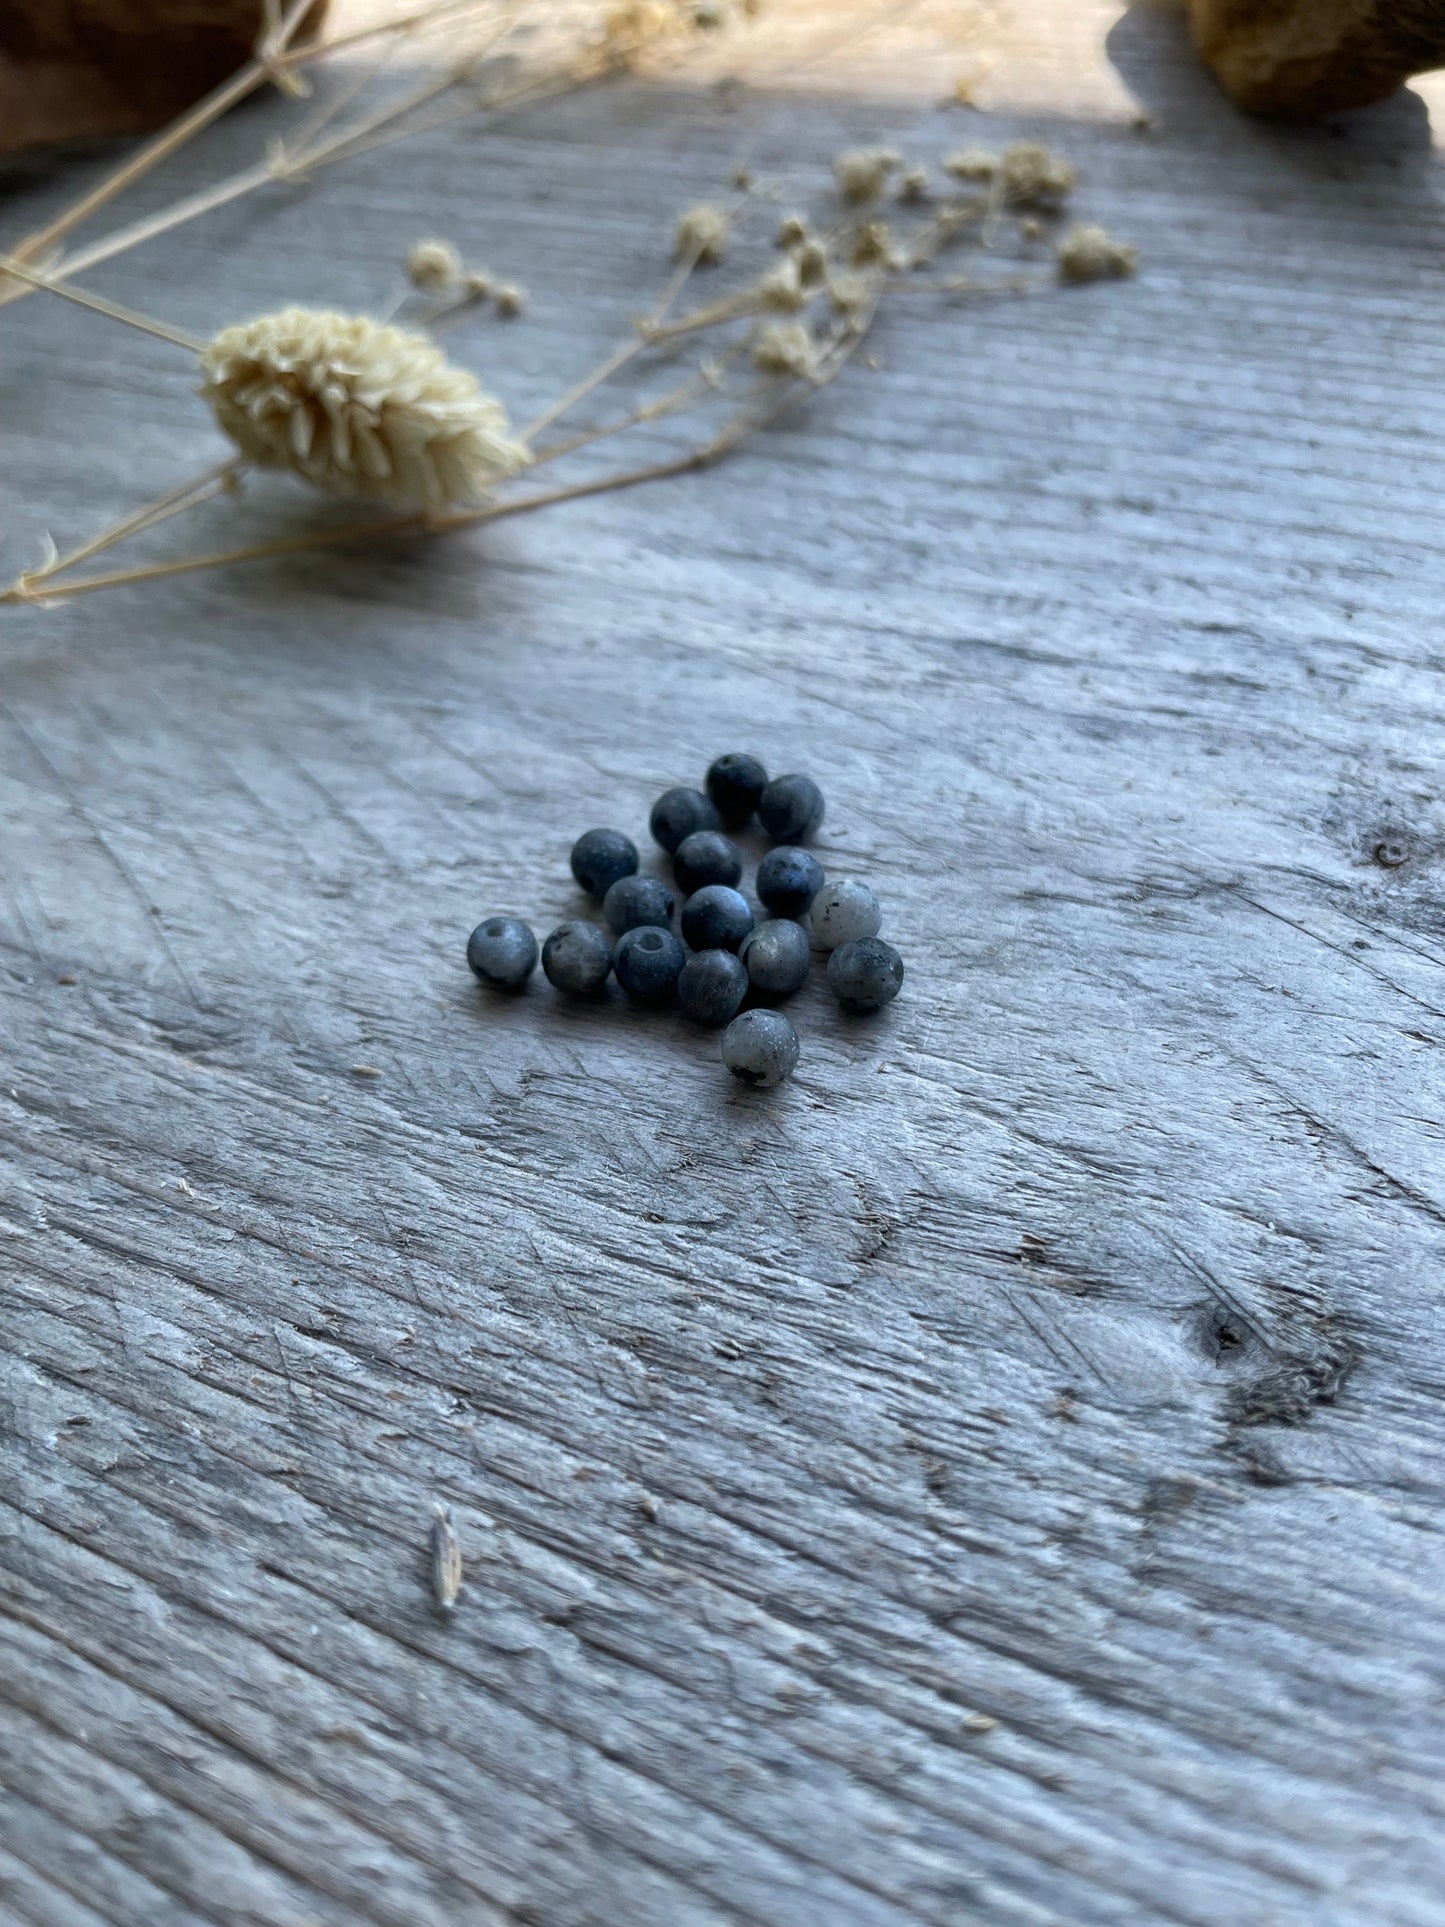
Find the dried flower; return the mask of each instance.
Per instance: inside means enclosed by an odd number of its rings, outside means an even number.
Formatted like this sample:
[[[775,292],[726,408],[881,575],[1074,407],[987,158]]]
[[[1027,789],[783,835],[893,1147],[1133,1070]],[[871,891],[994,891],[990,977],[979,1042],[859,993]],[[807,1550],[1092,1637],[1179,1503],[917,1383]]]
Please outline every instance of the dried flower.
[[[686,211],[679,220],[676,231],[674,251],[677,258],[692,260],[699,264],[716,264],[725,257],[730,239],[730,221],[726,210],[714,204],[700,203]]]
[[[880,219],[872,219],[861,224],[854,236],[851,257],[854,266],[881,265],[893,268],[897,263],[892,243],[892,235],[887,223]]]
[[[876,148],[847,151],[834,157],[833,168],[839,194],[848,203],[858,205],[876,200],[883,192],[890,175],[902,165],[902,157],[895,150]]]
[[[930,177],[926,168],[916,165],[906,170],[900,181],[898,189],[898,198],[905,203],[914,204],[921,203],[927,199],[930,187]]]
[[[456,285],[463,272],[461,259],[455,247],[443,240],[429,239],[417,242],[407,253],[405,265],[407,277],[415,288],[428,292],[442,292]]]
[[[761,373],[803,377],[813,374],[817,363],[817,345],[804,324],[794,321],[770,323],[761,329],[753,348],[753,364]]]
[[[745,164],[741,164],[734,169],[731,179],[733,187],[741,192],[746,192],[752,189],[755,179],[752,168]]]
[[[727,16],[726,9],[715,0],[697,0],[692,16],[694,25],[701,31],[711,31],[718,30],[726,24]]]
[[[361,316],[293,308],[220,331],[202,353],[203,390],[222,430],[260,467],[286,469],[328,493],[428,510],[475,501],[497,482],[526,465],[528,450],[508,436],[506,412],[469,371],[454,366],[431,339]]]
[[[467,270],[463,277],[463,292],[468,300],[484,300],[492,291],[491,277],[485,270]]]
[[[879,277],[860,273],[837,275],[829,283],[829,297],[834,307],[844,318],[850,328],[855,328],[875,302],[879,288]]]
[[[1037,218],[1029,217],[1019,222],[1019,231],[1022,238],[1027,241],[1036,241],[1040,239],[1044,231],[1042,223]]]
[[[438,1503],[433,1506],[429,1535],[432,1589],[435,1602],[441,1612],[450,1614],[454,1608],[461,1589],[463,1574],[462,1555],[451,1508]]]
[[[527,297],[526,290],[516,283],[505,283],[498,286],[495,291],[495,303],[498,313],[505,318],[513,318],[521,314],[526,305]]]
[[[796,260],[790,257],[781,262],[763,276],[758,285],[758,298],[763,308],[779,312],[795,313],[806,307],[816,289],[804,289]]]
[[[801,284],[808,288],[820,286],[826,278],[828,269],[828,258],[826,249],[822,243],[815,238],[809,237],[798,249],[794,257]]]
[[[810,234],[806,218],[799,213],[791,213],[781,220],[775,236],[775,245],[781,248],[789,248],[805,241]]]
[[[1001,157],[1000,178],[1004,199],[1014,205],[1048,205],[1063,199],[1074,187],[1077,177],[1074,167],[1041,144],[1024,142],[1007,147]]]
[[[961,150],[946,158],[943,164],[945,172],[956,178],[974,182],[990,182],[999,171],[1000,161],[999,156],[983,148],[972,147]]]
[[[638,53],[676,29],[679,23],[676,9],[660,0],[618,0],[604,18],[602,25],[602,51],[611,64],[622,67],[630,65]]]
[[[1113,277],[1128,277],[1136,271],[1137,253],[1133,247],[1120,243],[1100,225],[1076,225],[1067,232],[1059,243],[1056,252],[1060,277],[1066,281],[1078,283]]]

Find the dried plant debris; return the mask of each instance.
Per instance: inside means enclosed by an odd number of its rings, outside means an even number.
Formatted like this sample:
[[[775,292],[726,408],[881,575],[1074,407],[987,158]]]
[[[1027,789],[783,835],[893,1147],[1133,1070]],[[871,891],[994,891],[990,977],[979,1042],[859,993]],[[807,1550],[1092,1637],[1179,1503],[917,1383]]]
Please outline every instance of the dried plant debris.
[[[53,551],[0,595],[0,601],[40,604],[66,595],[311,547],[403,534],[442,533],[587,495],[707,468],[767,426],[787,405],[839,376],[897,294],[1024,294],[1045,286],[1051,265],[1069,283],[1130,275],[1136,253],[1096,224],[1076,224],[1060,238],[1049,266],[1023,250],[1053,224],[1076,186],[1073,166],[1045,145],[1021,141],[997,153],[969,148],[948,156],[935,171],[889,147],[855,148],[832,157],[832,191],[777,218],[778,185],[756,177],[732,207],[706,200],[685,208],[672,234],[674,269],[652,311],[639,316],[630,335],[518,432],[501,401],[425,332],[365,316],[292,307],[224,330],[207,342],[101,299],[55,275],[0,257],[4,273],[169,341],[200,361],[205,397],[236,452],[225,462],[142,507],[64,556]],[[108,573],[75,574],[78,564],[235,489],[250,469],[283,470],[324,493],[379,505],[387,515]],[[488,294],[500,316],[521,312],[524,290],[468,268],[451,242],[429,237],[414,244],[405,261],[411,286],[442,303],[431,318]],[[533,479],[541,468],[623,433],[654,444],[650,456],[540,488]],[[588,425],[558,432],[599,390],[629,383],[625,401]],[[685,306],[696,268],[731,267],[715,298]],[[685,414],[708,420],[680,449],[664,425]],[[970,266],[947,272],[943,257],[966,248]],[[648,369],[668,368],[666,385],[646,384]]]
[[[462,1587],[463,1565],[460,1545],[451,1508],[438,1503],[433,1506],[429,1535],[431,1582],[434,1601],[439,1611],[449,1615],[454,1609]]]
[[[448,292],[460,284],[463,274],[463,266],[460,254],[452,244],[435,238],[417,242],[408,252],[405,264],[407,278],[416,289],[430,293]]]
[[[868,148],[843,152],[834,157],[833,170],[840,198],[849,205],[863,205],[878,200],[884,192],[890,176],[903,166],[903,156],[891,148]]]
[[[426,336],[356,316],[293,307],[220,332],[202,354],[203,390],[220,426],[257,467],[288,470],[326,493],[412,509],[437,510],[482,499],[496,483],[527,465],[527,450],[508,435],[506,411],[469,370],[459,368]]]
[[[688,209],[678,221],[674,243],[674,258],[702,265],[715,265],[721,263],[727,254],[731,231],[731,223],[727,210],[715,204],[701,203]]]
[[[1103,279],[1129,277],[1137,270],[1137,251],[1131,246],[1118,242],[1102,225],[1078,224],[1069,229],[1058,243],[1056,257],[1061,278],[1074,284]]]

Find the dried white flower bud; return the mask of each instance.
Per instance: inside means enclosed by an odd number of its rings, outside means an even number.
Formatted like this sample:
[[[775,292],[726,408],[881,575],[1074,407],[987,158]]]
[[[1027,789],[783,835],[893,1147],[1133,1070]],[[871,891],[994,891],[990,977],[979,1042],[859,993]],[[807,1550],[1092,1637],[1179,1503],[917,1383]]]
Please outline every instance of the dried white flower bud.
[[[800,377],[812,375],[817,364],[817,345],[808,330],[801,322],[773,322],[761,329],[754,345],[752,357],[754,366],[762,373]]]
[[[1059,242],[1056,252],[1060,278],[1078,283],[1113,277],[1128,277],[1136,271],[1137,253],[1133,247],[1120,243],[1100,225],[1078,225],[1071,228]]]
[[[716,264],[724,258],[730,241],[730,223],[727,211],[713,204],[701,203],[687,210],[678,221],[675,237],[674,252],[678,259],[691,259],[699,264]]]
[[[454,366],[431,339],[365,317],[293,308],[220,331],[203,352],[204,393],[222,429],[257,466],[285,469],[330,494],[434,511],[479,499],[492,485],[526,465],[529,451],[508,436],[506,412],[469,371]]]
[[[498,286],[495,291],[495,303],[498,313],[505,318],[513,318],[521,314],[526,305],[527,297],[526,290],[516,283],[505,283]]]
[[[644,49],[678,29],[680,23],[677,8],[660,0],[619,0],[604,17],[602,25],[602,47],[605,57],[615,66],[626,67]]]
[[[860,224],[853,240],[851,259],[855,266],[882,265],[891,268],[898,264],[893,247],[891,232],[886,222],[880,219],[871,219]]]
[[[839,193],[844,200],[854,205],[870,202],[880,197],[891,174],[902,165],[902,156],[894,150],[876,148],[854,150],[838,154],[833,161],[833,169]]]
[[[905,203],[916,204],[925,201],[928,197],[930,186],[930,178],[926,167],[916,166],[907,170],[901,178],[898,189],[898,198]]]
[[[1026,206],[1057,203],[1075,187],[1077,177],[1073,166],[1038,143],[1017,143],[1005,149],[1001,158],[999,176],[1005,200],[1011,204]]]
[[[407,277],[414,287],[427,292],[442,292],[455,286],[463,272],[461,257],[450,243],[435,238],[417,242],[408,252],[405,265]]]
[[[811,236],[801,244],[794,257],[801,283],[805,287],[816,287],[821,285],[826,278],[828,267],[828,257],[824,244]]]
[[[961,150],[946,158],[943,164],[945,172],[956,178],[974,182],[990,182],[998,172],[1000,165],[999,156],[988,150],[975,147]]]
[[[804,289],[796,260],[788,258],[778,264],[762,277],[758,285],[758,297],[763,308],[777,312],[795,313],[806,307],[816,289]]]
[[[809,227],[805,217],[797,213],[792,213],[782,218],[775,235],[775,245],[781,248],[789,248],[805,241],[809,235]]]

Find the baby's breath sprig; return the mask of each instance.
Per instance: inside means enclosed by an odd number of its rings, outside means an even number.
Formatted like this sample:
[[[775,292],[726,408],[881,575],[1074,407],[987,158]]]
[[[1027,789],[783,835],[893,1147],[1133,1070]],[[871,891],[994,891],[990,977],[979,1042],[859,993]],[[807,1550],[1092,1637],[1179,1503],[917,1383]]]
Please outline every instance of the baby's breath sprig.
[[[832,209],[788,213],[773,237],[777,248],[714,299],[683,313],[673,312],[699,265],[746,258],[747,216],[776,191],[754,181],[734,207],[699,204],[684,212],[672,236],[675,270],[654,307],[608,355],[518,433],[509,430],[503,405],[424,334],[368,318],[292,308],[228,330],[206,343],[90,297],[54,275],[13,263],[17,278],[167,338],[199,356],[204,394],[239,454],[143,508],[64,557],[53,554],[0,595],[2,601],[29,603],[315,547],[395,536],[441,534],[589,496],[709,468],[777,418],[797,397],[826,387],[858,352],[893,294],[906,292],[1013,293],[1042,287],[1040,262],[1021,275],[964,272],[931,280],[918,272],[967,241],[987,264],[1004,209],[1033,209],[1030,220],[1052,217],[1075,187],[1072,167],[1045,147],[1023,142],[994,156],[976,150],[947,158],[937,180],[890,149],[855,150],[835,158]],[[241,547],[78,578],[69,572],[104,550],[235,488],[250,468],[280,469],[324,492],[384,505],[386,516]],[[515,488],[517,481],[586,448],[700,409],[722,412],[714,430],[687,450],[546,488]],[[700,360],[682,379],[592,425],[558,436],[551,432],[599,390],[647,361],[676,355],[698,336],[707,344]],[[1097,226],[1070,228],[1055,253],[1059,278],[1080,281],[1133,272],[1135,253]],[[424,293],[464,300],[469,272],[452,243],[428,239],[409,251],[408,277]],[[896,176],[900,182],[885,219],[879,203]],[[907,183],[922,179],[927,197],[919,204]],[[512,291],[495,290],[499,310]]]

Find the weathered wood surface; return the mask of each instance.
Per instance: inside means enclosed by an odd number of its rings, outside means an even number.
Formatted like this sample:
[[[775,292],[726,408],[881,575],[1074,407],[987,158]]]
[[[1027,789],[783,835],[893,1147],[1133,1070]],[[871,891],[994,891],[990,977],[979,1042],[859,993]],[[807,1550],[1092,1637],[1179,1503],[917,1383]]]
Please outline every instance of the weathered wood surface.
[[[1113,56],[1157,121],[1030,115],[988,126],[1055,137],[1086,170],[1086,208],[1140,244],[1139,284],[888,321],[877,358],[724,470],[399,557],[314,557],[12,616],[0,637],[3,1398],[0,1917],[7,1925],[897,1927],[919,1923],[1437,1923],[1445,1918],[1440,1550],[1445,962],[1441,178],[1418,99],[1309,134],[1245,126],[1192,70],[1176,30],[1142,14],[1118,29]],[[612,94],[545,107],[479,143],[441,138],[184,232],[96,281],[199,332],[286,297],[365,304],[419,231],[449,231],[534,291],[527,323],[465,337],[523,416],[622,329],[674,211],[734,162],[812,163],[850,134],[937,151],[961,117],[894,105]],[[481,912],[571,913],[565,849],[594,820],[640,825],[651,794],[734,744],[819,773],[832,796],[826,861],[877,883],[911,975],[885,1019],[849,1025],[810,990],[798,1080],[771,1098],[730,1089],[708,1041],[670,1019],[479,996],[460,951]],[[214,441],[168,350],[32,300],[3,316],[4,552],[10,569],[211,458]],[[428,1604],[425,1532],[434,1500],[454,1506],[469,1565],[450,1623]],[[15,190],[5,231],[18,234],[78,184],[75,171]],[[206,150],[252,152],[254,116]]]

